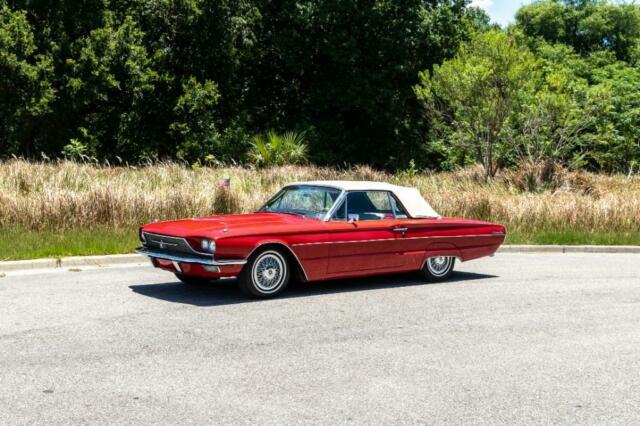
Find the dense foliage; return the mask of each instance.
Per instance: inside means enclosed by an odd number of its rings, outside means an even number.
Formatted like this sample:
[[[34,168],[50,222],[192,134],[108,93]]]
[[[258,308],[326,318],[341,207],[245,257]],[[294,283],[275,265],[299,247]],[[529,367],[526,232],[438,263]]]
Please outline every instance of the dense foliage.
[[[551,162],[597,171],[633,173],[640,168],[640,6],[587,0],[561,1],[538,1],[520,9],[516,16],[516,24],[505,30],[489,29],[463,44],[454,57],[420,74],[421,82],[415,89],[417,95],[424,103],[426,115],[431,118],[430,141],[445,154],[446,166],[476,162],[484,164],[487,176],[492,176],[498,167],[529,163]]]
[[[112,160],[182,159],[191,163],[213,158],[221,162],[243,161],[251,148],[252,136],[273,130],[280,133],[291,131],[304,132],[313,160],[322,163],[371,163],[383,167],[398,165],[413,157],[429,159],[424,140],[425,122],[412,90],[419,72],[452,55],[462,40],[468,39],[473,19],[463,0],[362,0],[345,2],[338,0],[118,0],[7,0],[0,10],[1,132],[0,148],[3,155],[89,157]]]
[[[209,164],[251,161],[261,165],[301,160],[334,165],[365,163],[382,168],[448,168],[482,161],[489,177],[500,167],[550,160],[574,167],[608,171],[632,171],[640,165],[640,6],[595,0],[543,0],[521,8],[512,27],[504,30],[490,24],[484,12],[468,6],[469,0],[282,0],[0,0],[0,156],[95,158],[100,160],[135,162],[160,159],[178,159],[193,163]],[[280,142],[294,137],[295,145]]]

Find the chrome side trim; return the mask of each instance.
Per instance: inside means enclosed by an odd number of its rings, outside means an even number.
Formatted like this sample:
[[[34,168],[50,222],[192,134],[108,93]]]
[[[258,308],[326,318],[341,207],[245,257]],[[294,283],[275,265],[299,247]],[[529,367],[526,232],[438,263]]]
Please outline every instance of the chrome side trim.
[[[135,252],[148,257],[171,261],[212,266],[243,265],[247,263],[247,259],[227,260],[216,260],[212,258],[211,259],[193,256],[183,256],[152,250],[140,246]]]
[[[480,237],[491,237],[496,235],[488,234],[477,234],[473,235],[468,235],[446,236],[435,236],[415,237],[395,238],[377,239],[359,240],[337,241],[320,242],[308,243],[304,243],[292,244],[292,246],[322,245],[325,244],[335,244],[358,243],[370,242],[389,241],[418,240],[421,239],[448,238],[457,238]]]

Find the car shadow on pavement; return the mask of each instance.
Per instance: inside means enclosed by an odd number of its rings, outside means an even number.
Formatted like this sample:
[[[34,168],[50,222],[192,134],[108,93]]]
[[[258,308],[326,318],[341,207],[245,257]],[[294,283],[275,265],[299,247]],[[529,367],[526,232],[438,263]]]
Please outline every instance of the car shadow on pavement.
[[[417,278],[415,274],[408,274],[351,279],[347,279],[306,283],[291,283],[279,298],[281,299],[314,296],[327,294],[375,290],[398,287],[445,285],[451,285],[465,281],[483,280],[497,277],[492,275],[464,272],[455,272],[447,282],[435,284],[428,284]],[[205,286],[192,286],[177,282],[134,285],[130,286],[131,290],[136,293],[145,296],[176,303],[188,304],[196,306],[215,306],[242,303],[259,302],[246,296],[239,291],[236,279],[224,279]]]

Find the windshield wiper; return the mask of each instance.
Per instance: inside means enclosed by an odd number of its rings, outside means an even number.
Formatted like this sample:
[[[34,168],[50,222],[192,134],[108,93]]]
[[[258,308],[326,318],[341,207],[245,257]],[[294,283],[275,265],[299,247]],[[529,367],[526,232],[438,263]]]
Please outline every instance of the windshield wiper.
[[[279,213],[292,215],[304,217],[306,216],[304,214],[288,211],[277,211],[274,213]]]
[[[286,214],[304,217],[306,216],[303,214],[290,211],[286,211],[270,210],[265,210],[262,212],[271,213],[282,214]]]

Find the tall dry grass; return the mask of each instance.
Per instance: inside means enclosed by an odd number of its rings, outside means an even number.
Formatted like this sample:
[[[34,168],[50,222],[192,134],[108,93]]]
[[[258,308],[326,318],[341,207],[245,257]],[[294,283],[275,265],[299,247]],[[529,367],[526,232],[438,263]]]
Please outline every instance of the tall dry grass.
[[[236,167],[191,169],[172,163],[164,163],[143,167],[107,167],[68,162],[34,163],[18,160],[0,162],[0,226],[20,226],[32,229],[56,229],[100,226],[129,227],[153,220],[226,213],[229,205],[234,212],[252,212],[284,184],[293,181],[319,179],[376,180],[418,187],[422,193],[442,215],[490,220],[504,224],[509,229],[525,232],[533,230],[568,230],[592,232],[640,232],[640,177],[602,176],[534,166],[500,174],[490,183],[483,183],[481,170],[472,168],[450,173],[393,175],[363,167],[343,171],[311,166],[288,166],[262,170],[256,170]],[[225,175],[231,178],[230,200],[226,199],[218,184]]]

